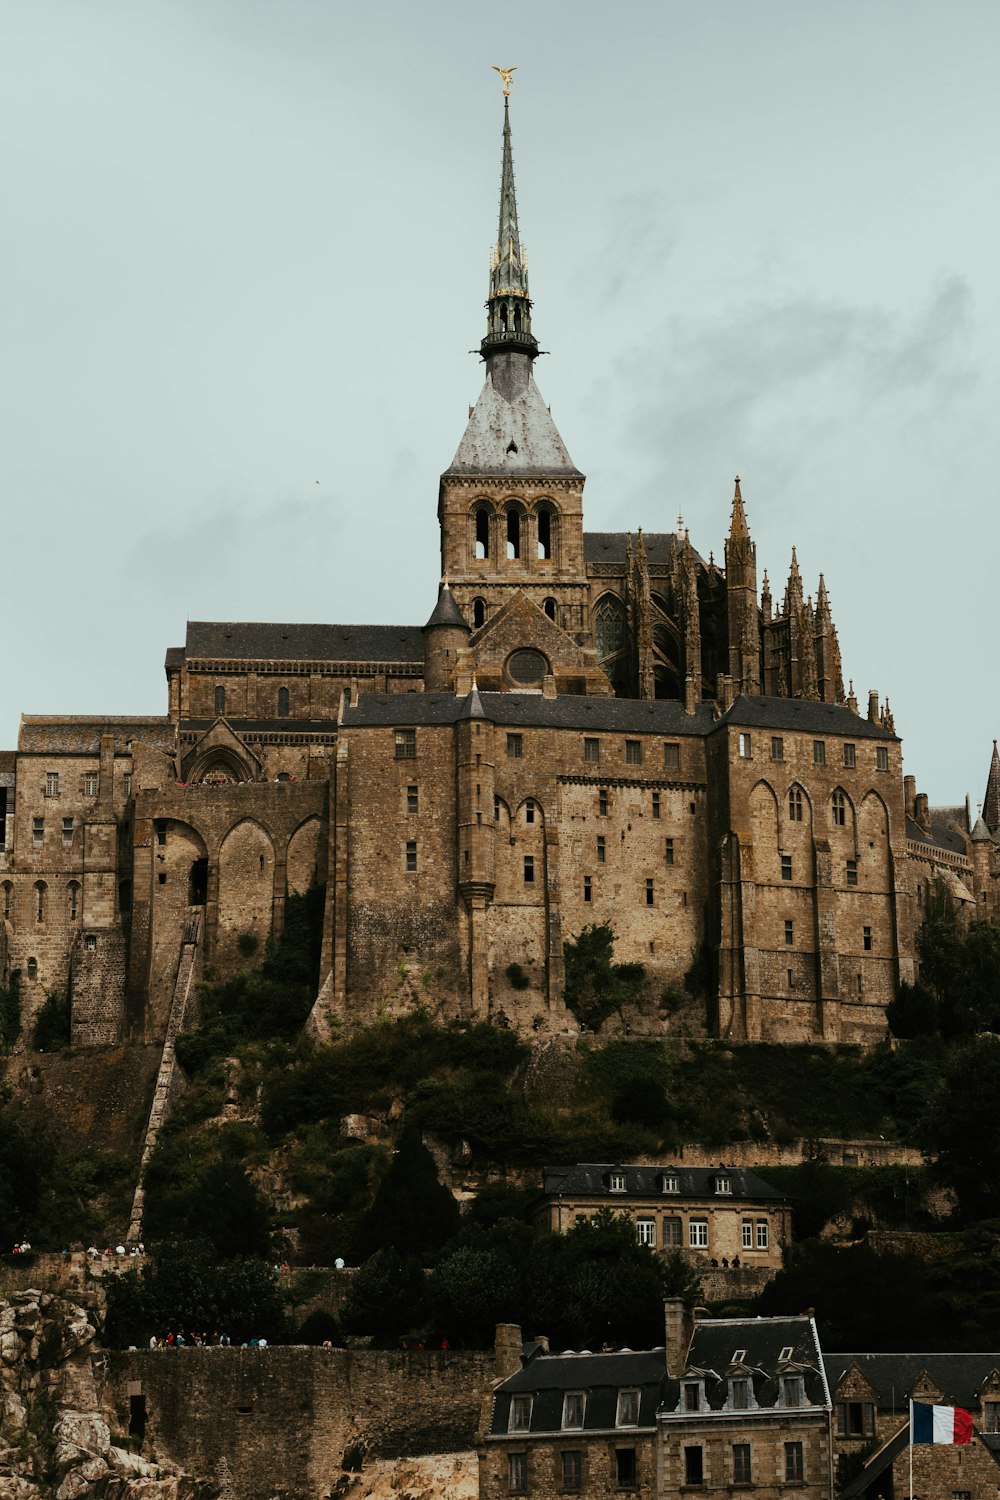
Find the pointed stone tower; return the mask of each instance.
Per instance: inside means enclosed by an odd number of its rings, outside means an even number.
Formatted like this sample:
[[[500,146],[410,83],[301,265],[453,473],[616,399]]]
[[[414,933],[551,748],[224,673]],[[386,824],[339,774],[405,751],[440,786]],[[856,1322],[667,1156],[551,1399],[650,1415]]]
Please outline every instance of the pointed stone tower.
[[[498,238],[490,258],[487,328],[479,349],[486,367],[485,382],[451,465],[440,478],[438,514],[441,531],[442,575],[449,579],[454,600],[473,630],[478,630],[520,589],[565,632],[585,638],[590,628],[582,526],[583,475],[576,469],[533,378],[533,363],[539,352],[533,330],[526,255],[519,238],[508,101],[505,96]]]
[[[991,762],[982,810],[982,817],[991,835],[996,835],[1000,827],[1000,753],[998,753],[997,741],[994,739]]]
[[[760,651],[760,636],[757,611],[756,548],[750,536],[740,485],[740,478],[736,475],[730,532],[725,544],[725,557],[728,627],[728,671],[732,681],[734,694],[759,694],[761,690]]]

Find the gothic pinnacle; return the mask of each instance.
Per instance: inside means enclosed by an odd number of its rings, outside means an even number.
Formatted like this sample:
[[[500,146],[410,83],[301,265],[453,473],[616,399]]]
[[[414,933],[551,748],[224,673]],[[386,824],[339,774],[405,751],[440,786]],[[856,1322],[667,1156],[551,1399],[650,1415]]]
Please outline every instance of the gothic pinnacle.
[[[512,68],[499,70],[504,80],[504,114],[499,218],[497,242],[491,255],[487,334],[482,341],[481,352],[485,357],[498,350],[515,349],[534,358],[538,351],[537,342],[531,332],[531,312],[526,255],[519,234],[510,127],[509,98]]]
[[[735,479],[735,488],[732,509],[730,536],[734,538],[749,538],[749,530],[740,487],[740,478],[738,474]]]

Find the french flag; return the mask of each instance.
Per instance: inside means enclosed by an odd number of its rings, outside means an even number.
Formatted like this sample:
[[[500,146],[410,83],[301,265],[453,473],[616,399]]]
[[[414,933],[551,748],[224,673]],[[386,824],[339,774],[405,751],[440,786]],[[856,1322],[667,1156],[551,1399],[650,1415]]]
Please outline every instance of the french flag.
[[[973,1430],[972,1418],[969,1412],[961,1408],[933,1405],[910,1401],[911,1423],[911,1444],[967,1444],[971,1442]]]

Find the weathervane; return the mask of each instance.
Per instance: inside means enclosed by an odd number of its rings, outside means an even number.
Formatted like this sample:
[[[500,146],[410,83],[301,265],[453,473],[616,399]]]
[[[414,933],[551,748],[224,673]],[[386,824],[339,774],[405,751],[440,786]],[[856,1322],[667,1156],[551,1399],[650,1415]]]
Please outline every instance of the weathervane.
[[[512,73],[517,70],[516,67],[505,68],[493,65],[495,71],[499,73],[503,81],[503,92],[505,99],[510,95],[512,84]]]

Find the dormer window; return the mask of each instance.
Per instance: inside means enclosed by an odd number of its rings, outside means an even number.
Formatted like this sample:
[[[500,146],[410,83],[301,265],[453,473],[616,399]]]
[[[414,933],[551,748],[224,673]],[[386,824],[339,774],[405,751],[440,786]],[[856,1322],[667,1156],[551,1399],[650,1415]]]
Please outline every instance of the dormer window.
[[[530,1430],[532,1399],[531,1395],[514,1395],[511,1399],[508,1428],[512,1432],[520,1432]]]
[[[609,1189],[613,1192],[626,1192],[626,1174],[623,1172],[610,1172],[609,1181]]]
[[[640,1391],[636,1389],[619,1390],[618,1395],[616,1425],[620,1427],[638,1425],[639,1417]]]
[[[797,1407],[805,1404],[804,1378],[800,1375],[787,1375],[781,1377],[781,1405],[787,1407]]]
[[[681,1391],[681,1409],[685,1412],[692,1413],[702,1411],[702,1385],[700,1381],[683,1381]]]
[[[734,1365],[742,1365],[746,1363],[747,1349],[738,1349],[734,1351],[731,1362]]]
[[[584,1392],[567,1392],[564,1397],[562,1424],[562,1429],[581,1429],[584,1424],[586,1398]]]
[[[717,1176],[715,1179],[715,1191],[716,1195],[731,1195],[732,1191],[732,1181],[730,1177],[726,1176]]]
[[[793,1353],[793,1346],[786,1346],[781,1349],[779,1356],[779,1363],[791,1360]]]
[[[679,1190],[679,1181],[676,1173],[663,1173],[661,1180],[661,1189],[664,1194],[676,1194]]]
[[[729,1383],[729,1405],[732,1410],[746,1410],[750,1408],[752,1403],[752,1384],[749,1377],[733,1377]]]

